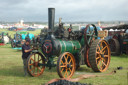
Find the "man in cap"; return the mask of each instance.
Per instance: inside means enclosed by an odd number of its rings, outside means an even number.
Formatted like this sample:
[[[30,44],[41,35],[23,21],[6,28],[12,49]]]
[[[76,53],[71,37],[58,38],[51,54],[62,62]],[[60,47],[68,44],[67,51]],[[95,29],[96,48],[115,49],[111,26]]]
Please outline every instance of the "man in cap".
[[[30,40],[28,38],[22,46],[22,56],[24,67],[24,75],[27,76],[28,75],[27,70],[27,57],[31,54],[29,53],[33,50],[31,49],[30,48]]]

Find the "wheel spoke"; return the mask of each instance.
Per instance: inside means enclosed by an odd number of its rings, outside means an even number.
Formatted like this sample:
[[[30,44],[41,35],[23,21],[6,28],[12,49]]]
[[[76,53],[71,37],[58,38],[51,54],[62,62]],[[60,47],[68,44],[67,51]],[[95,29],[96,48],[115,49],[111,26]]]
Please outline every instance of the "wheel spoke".
[[[70,68],[69,67],[70,74],[72,72]]]
[[[109,55],[104,55],[104,57],[109,57]]]
[[[103,68],[101,63],[100,68],[101,71]]]
[[[61,59],[61,62],[64,66],[64,63]]]
[[[66,72],[67,74],[67,68],[64,74],[64,79],[65,77]]]
[[[99,64],[101,60],[101,59],[97,61],[97,65],[99,65]]]
[[[38,60],[39,63],[42,59],[39,59],[41,60]]]
[[[62,68],[61,73],[63,72],[64,68]]]
[[[103,65],[108,66],[103,62],[102,60]]]
[[[69,65],[72,67],[74,65]]]
[[[28,65],[30,65],[30,66],[35,64],[33,63]]]
[[[98,49],[100,53],[100,46],[98,44]]]
[[[33,58],[30,58],[34,63],[35,61]]]
[[[105,51],[103,51],[103,54],[105,54]]]
[[[102,51],[106,48],[108,47],[106,46],[102,49],[100,50]]]
[[[101,60],[101,62],[99,66],[100,66],[100,70],[102,70],[102,67],[103,63],[102,65],[103,60]]]
[[[67,67],[64,65],[63,66],[59,66],[63,68],[63,67]]]
[[[95,52],[98,54],[100,54],[100,52]]]
[[[96,60],[101,58],[99,57],[97,57]]]
[[[103,45],[101,41],[100,45],[103,49]]]
[[[66,60],[68,63],[68,56],[69,58],[68,54]]]
[[[65,61],[66,59],[66,63],[67,65],[67,60],[64,54]]]
[[[69,63],[67,64],[70,64],[72,60],[70,59]]]

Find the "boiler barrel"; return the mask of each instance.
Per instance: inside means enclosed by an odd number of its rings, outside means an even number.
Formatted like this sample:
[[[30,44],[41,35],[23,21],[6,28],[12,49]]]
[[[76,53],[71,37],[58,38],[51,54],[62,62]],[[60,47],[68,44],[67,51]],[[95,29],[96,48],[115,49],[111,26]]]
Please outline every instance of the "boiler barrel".
[[[79,41],[75,40],[71,41],[61,40],[54,40],[53,43],[54,44],[53,55],[59,55],[64,52],[69,52],[73,54],[78,53],[79,53],[80,49],[81,49],[81,45]]]

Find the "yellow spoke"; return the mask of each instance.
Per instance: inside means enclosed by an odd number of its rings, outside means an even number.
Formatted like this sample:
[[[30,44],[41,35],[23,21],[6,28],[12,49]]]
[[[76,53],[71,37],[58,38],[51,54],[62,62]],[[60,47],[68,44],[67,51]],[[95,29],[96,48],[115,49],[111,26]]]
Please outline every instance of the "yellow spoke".
[[[101,42],[100,46],[103,46]]]
[[[66,59],[68,62],[68,56],[69,58],[68,54]]]
[[[100,58],[101,57],[97,57],[96,60]]]
[[[67,65],[67,60],[64,54],[65,61],[66,59],[66,63]]]
[[[64,65],[63,61],[61,59],[61,63]]]
[[[64,68],[62,68],[61,73],[63,72]]]
[[[100,65],[102,60],[101,58],[100,60],[99,60],[97,65],[99,65]],[[100,64],[99,64],[99,63],[100,63]]]
[[[69,67],[70,74],[72,72],[70,68]]]
[[[69,65],[72,67],[74,65]]]
[[[102,64],[100,67],[100,70],[102,70]]]
[[[102,51],[106,48],[108,47],[106,45],[102,50]]]
[[[67,68],[66,71],[64,74],[64,79],[65,77],[66,72],[67,74]]]
[[[33,58],[30,58],[34,63],[35,61]]]
[[[105,54],[105,51],[102,53]]]
[[[110,55],[104,55],[104,57],[108,57]]]
[[[102,60],[103,65],[108,66],[103,62]]]
[[[66,67],[64,64],[63,66],[59,66],[62,67]]]
[[[95,52],[98,54],[100,54],[100,52]]]
[[[97,65],[99,65],[100,61],[101,60],[97,61]]]
[[[72,63],[71,62],[71,58],[69,62],[68,64]]]
[[[98,44],[98,48],[100,52],[100,48]]]

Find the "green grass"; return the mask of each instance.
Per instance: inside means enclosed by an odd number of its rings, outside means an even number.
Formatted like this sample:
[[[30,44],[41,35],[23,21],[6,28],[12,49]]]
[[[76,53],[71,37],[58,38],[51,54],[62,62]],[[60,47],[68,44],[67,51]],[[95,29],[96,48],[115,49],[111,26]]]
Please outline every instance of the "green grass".
[[[21,56],[21,51],[13,50],[10,45],[9,43],[8,45],[2,46],[0,48],[0,85],[40,85],[45,83],[52,79],[57,78],[59,78],[58,74],[57,76],[56,68],[53,68],[50,70],[49,71],[47,67],[44,72],[41,76],[37,77],[33,77],[27,76],[29,77],[24,77],[23,66],[23,62]],[[127,81],[128,65],[128,56],[124,55],[120,55],[122,56],[114,57],[112,55],[111,60],[111,62],[109,67],[107,71],[103,73],[96,73],[91,70],[91,68],[89,68],[84,65],[81,66],[79,70],[76,71],[73,77],[74,78],[75,78],[81,75],[86,74],[94,74],[99,75],[108,73],[114,70],[116,67],[121,66],[125,69],[119,70],[118,70],[116,74],[111,75],[107,76],[99,77],[92,78],[80,80],[81,83],[91,83],[95,85],[127,85]]]
[[[23,66],[23,62],[21,56],[21,51],[16,50],[12,49],[10,44],[8,44],[4,46],[0,46],[0,85],[40,85],[46,83],[50,80],[55,78],[59,78],[58,74],[57,73],[56,68],[53,68],[50,70],[47,68],[46,67],[44,72],[41,76],[37,77],[33,77],[27,76],[29,77],[24,77]],[[128,85],[128,77],[127,79],[128,73],[128,56],[126,55],[123,55],[119,56],[112,56],[111,58],[111,62],[109,67],[107,71],[102,73],[97,73],[93,72],[91,68],[89,68],[85,65],[83,65],[74,73],[73,78],[75,78],[81,75],[88,74],[102,75],[103,74],[109,73],[118,67],[118,66],[122,66],[123,68],[122,70],[118,70],[116,74],[111,75],[107,76],[99,77],[92,78],[80,80],[81,83],[90,83],[96,85]],[[9,35],[13,35],[15,33],[14,31],[10,31],[3,29],[0,31],[5,31],[9,32]],[[40,30],[35,30],[37,31],[30,31],[30,33],[36,34],[36,35],[40,33]]]

